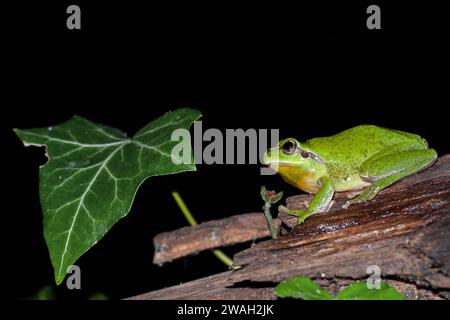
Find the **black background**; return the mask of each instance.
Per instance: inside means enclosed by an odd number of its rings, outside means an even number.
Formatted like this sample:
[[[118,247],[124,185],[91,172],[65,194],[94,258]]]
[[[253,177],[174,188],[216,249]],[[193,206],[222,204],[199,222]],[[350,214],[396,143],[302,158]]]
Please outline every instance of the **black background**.
[[[448,35],[444,9],[426,2],[366,3],[321,3],[314,7],[272,2],[268,3],[195,2],[191,1],[150,4],[74,1],[37,2],[18,3],[3,10],[7,27],[2,51],[6,53],[1,118],[1,157],[5,190],[2,194],[2,233],[5,237],[2,256],[4,291],[12,298],[28,298],[42,287],[53,283],[53,273],[43,236],[38,191],[38,166],[45,162],[42,149],[24,148],[11,129],[55,125],[77,114],[92,120],[116,127],[131,134],[164,112],[182,107],[191,107],[202,111],[203,128],[279,128],[281,137],[296,137],[301,140],[331,134],[358,124],[369,123],[421,134],[441,155],[449,152],[446,110],[448,106]],[[259,176],[260,165],[198,165],[198,172],[148,179],[139,190],[129,216],[117,223],[105,237],[77,262],[82,271],[82,291],[70,291],[61,286],[58,290],[58,299],[84,299],[91,293],[100,291],[112,298],[122,298],[223,271],[225,267],[208,252],[160,267],[152,265],[152,237],[158,233],[187,225],[169,193],[173,190],[179,191],[198,220],[204,221],[236,214],[260,210],[259,190],[261,185],[284,191],[289,196],[298,192],[275,176]],[[366,29],[366,7],[373,3],[382,7],[382,30]],[[66,7],[71,4],[79,4],[82,15],[82,30],[67,30],[66,25]],[[230,254],[250,244],[224,250]]]

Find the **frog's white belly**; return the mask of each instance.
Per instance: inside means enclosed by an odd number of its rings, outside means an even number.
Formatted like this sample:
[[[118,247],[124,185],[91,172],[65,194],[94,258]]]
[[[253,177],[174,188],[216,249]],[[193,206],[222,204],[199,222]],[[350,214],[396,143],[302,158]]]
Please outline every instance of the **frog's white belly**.
[[[370,183],[365,181],[361,179],[361,178],[358,174],[354,174],[343,179],[340,179],[336,181],[334,181],[335,187],[335,191],[340,192],[361,189],[370,185],[372,184]]]

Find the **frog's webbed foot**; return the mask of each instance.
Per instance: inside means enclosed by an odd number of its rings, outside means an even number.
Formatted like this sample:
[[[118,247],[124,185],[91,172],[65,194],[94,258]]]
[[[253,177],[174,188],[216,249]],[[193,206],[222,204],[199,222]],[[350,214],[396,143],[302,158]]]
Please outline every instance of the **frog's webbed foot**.
[[[282,205],[281,204],[278,208],[280,213],[284,213],[290,215],[296,216],[297,218],[297,223],[299,224],[303,223],[307,216],[308,218],[309,214],[307,209],[294,210],[290,209],[289,209],[286,207]]]
[[[359,195],[365,190],[363,189],[355,191],[352,192],[349,192],[346,196],[347,199],[351,199],[354,198]]]
[[[375,184],[373,184],[365,189],[361,192],[350,194],[348,196],[350,199],[345,202],[345,203],[342,207],[343,209],[347,209],[351,204],[367,202],[368,201],[375,197],[381,189],[379,185]]]

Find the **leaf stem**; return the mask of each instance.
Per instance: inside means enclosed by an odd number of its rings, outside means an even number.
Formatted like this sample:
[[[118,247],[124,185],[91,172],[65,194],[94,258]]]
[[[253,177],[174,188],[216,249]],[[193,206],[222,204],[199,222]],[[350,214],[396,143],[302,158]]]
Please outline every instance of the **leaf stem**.
[[[193,226],[198,224],[197,222],[186,205],[178,192],[174,191],[173,190],[172,195],[179,208],[183,214],[190,225]],[[226,265],[229,267],[233,267],[233,262],[231,258],[230,258],[222,251],[218,249],[213,249],[212,252],[216,257]]]
[[[192,226],[199,224],[197,222],[186,205],[178,192],[174,191],[173,193],[172,191],[172,195],[179,208],[182,212],[188,222],[188,223]]]
[[[225,254],[222,250],[218,249],[214,249],[210,251],[221,261],[226,265],[229,267],[233,267],[233,263],[232,259]]]

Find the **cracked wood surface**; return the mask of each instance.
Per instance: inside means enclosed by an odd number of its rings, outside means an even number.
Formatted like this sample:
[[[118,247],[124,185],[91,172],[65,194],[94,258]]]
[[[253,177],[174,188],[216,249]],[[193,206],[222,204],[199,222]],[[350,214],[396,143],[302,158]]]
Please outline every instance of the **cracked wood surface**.
[[[367,266],[376,265],[381,269],[381,276],[411,299],[423,298],[428,299],[450,298],[450,244],[448,240],[450,233],[450,154],[440,158],[434,166],[422,172],[409,177],[382,191],[378,196],[368,203],[352,205],[346,211],[339,208],[345,200],[345,194],[341,194],[336,197],[336,202],[328,213],[317,214],[307,219],[303,225],[295,226],[289,216],[280,216],[286,234],[278,239],[265,241],[234,255],[234,264],[240,268],[180,285],[147,293],[132,298],[137,299],[274,299],[273,288],[277,282],[295,275],[307,275],[317,280],[327,289],[334,293],[350,282],[367,278]],[[288,198],[287,203],[289,208],[302,208],[304,200],[309,200],[308,194]]]

